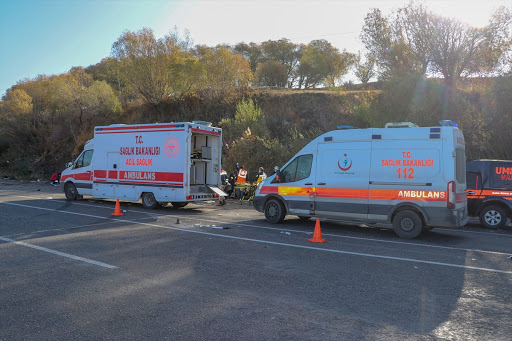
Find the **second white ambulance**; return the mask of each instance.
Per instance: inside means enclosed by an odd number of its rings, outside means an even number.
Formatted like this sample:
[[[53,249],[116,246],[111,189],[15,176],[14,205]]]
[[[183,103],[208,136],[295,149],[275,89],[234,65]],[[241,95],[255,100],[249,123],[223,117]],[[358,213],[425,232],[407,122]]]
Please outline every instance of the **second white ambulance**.
[[[465,147],[463,134],[452,121],[442,121],[442,127],[419,127],[411,123],[386,124],[386,128],[345,129],[328,132],[312,141],[298,153],[276,174],[266,179],[257,189],[254,200],[254,207],[265,214],[266,220],[272,223],[282,222],[286,214],[331,220],[354,224],[374,225],[393,229],[402,238],[416,238],[425,229],[436,227],[462,227],[468,220],[465,175]]]
[[[182,207],[191,202],[210,200],[219,196],[228,196],[220,188],[222,130],[211,126],[208,122],[195,121],[189,122],[131,125],[116,125],[95,127],[94,138],[85,145],[84,150],[71,166],[62,172],[61,180],[64,184],[64,191],[67,199],[74,200],[88,194],[94,198],[117,199],[128,201],[137,201],[141,198],[144,208],[155,208],[170,202],[175,207]]]

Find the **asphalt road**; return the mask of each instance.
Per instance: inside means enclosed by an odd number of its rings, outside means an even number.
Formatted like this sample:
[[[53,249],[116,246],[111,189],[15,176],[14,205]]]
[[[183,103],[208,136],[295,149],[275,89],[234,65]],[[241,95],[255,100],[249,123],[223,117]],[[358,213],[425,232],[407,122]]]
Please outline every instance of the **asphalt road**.
[[[220,207],[210,203],[177,209],[171,207],[150,211],[138,204],[120,203],[125,216],[113,218],[114,202],[94,200],[65,201],[61,188],[41,183],[25,183],[0,181],[0,340],[403,340],[512,340],[512,229],[486,230],[475,224],[457,230],[435,229],[414,240],[399,239],[392,231],[348,226],[325,222],[320,225],[325,244],[309,243],[316,222],[289,217],[280,225],[270,225],[251,206],[232,201]]]

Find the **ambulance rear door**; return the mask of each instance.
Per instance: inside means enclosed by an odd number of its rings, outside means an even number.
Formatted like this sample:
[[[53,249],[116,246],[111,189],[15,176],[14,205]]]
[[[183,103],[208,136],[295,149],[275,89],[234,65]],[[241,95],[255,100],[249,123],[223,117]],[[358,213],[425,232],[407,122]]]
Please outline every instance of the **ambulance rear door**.
[[[356,222],[366,222],[368,215],[368,200],[371,142],[367,141],[357,141],[355,142],[326,142],[318,144],[315,185],[314,202],[314,211],[317,216],[324,217],[329,219]]]

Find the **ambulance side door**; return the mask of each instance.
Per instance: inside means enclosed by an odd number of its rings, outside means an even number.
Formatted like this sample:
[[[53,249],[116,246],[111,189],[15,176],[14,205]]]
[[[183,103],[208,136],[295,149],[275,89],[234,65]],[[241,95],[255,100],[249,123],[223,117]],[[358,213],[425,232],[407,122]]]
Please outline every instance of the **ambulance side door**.
[[[314,162],[314,154],[304,154],[296,157],[280,171],[279,190],[279,194],[285,199],[289,214],[306,215],[311,214],[314,175],[312,173]]]
[[[79,194],[82,195],[91,195],[92,191],[92,164],[93,150],[93,149],[82,151],[82,153],[73,164],[73,176],[75,180],[75,185]]]
[[[368,216],[368,199],[371,146],[371,142],[363,141],[357,142],[344,142],[320,143],[318,146],[316,171],[314,201],[314,211],[317,216],[338,220],[353,221],[366,221]]]
[[[116,185],[119,180],[118,173],[119,175],[119,168],[120,152],[108,152],[105,159],[97,160],[102,162],[95,162],[94,178],[95,180],[93,188],[94,189],[93,194],[94,197],[103,198],[114,198],[116,195]]]

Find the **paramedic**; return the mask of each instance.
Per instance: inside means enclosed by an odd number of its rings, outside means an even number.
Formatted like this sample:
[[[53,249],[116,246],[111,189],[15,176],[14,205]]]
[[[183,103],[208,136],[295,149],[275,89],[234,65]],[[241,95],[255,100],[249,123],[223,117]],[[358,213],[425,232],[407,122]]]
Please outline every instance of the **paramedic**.
[[[246,183],[247,176],[247,172],[242,165],[238,171],[237,180],[236,182],[240,184],[242,184]]]
[[[228,183],[226,190],[226,193],[228,193],[228,198],[233,198],[234,196],[234,191],[236,179],[236,172],[231,172],[227,181]]]
[[[243,185],[246,183],[247,177],[247,172],[242,165],[241,167],[240,165],[240,169],[238,170],[238,174],[237,178],[236,183]],[[242,198],[243,194],[243,188],[240,188],[238,192],[238,198]]]
[[[226,192],[228,184],[228,179],[227,172],[223,169],[221,169],[221,173],[220,174],[221,178],[221,182],[220,189],[225,192]],[[217,204],[218,205],[224,205],[226,204],[224,196],[219,196],[219,198]]]
[[[256,184],[258,184],[262,181],[268,177],[264,171],[263,167],[259,167],[258,173],[256,177]]]

